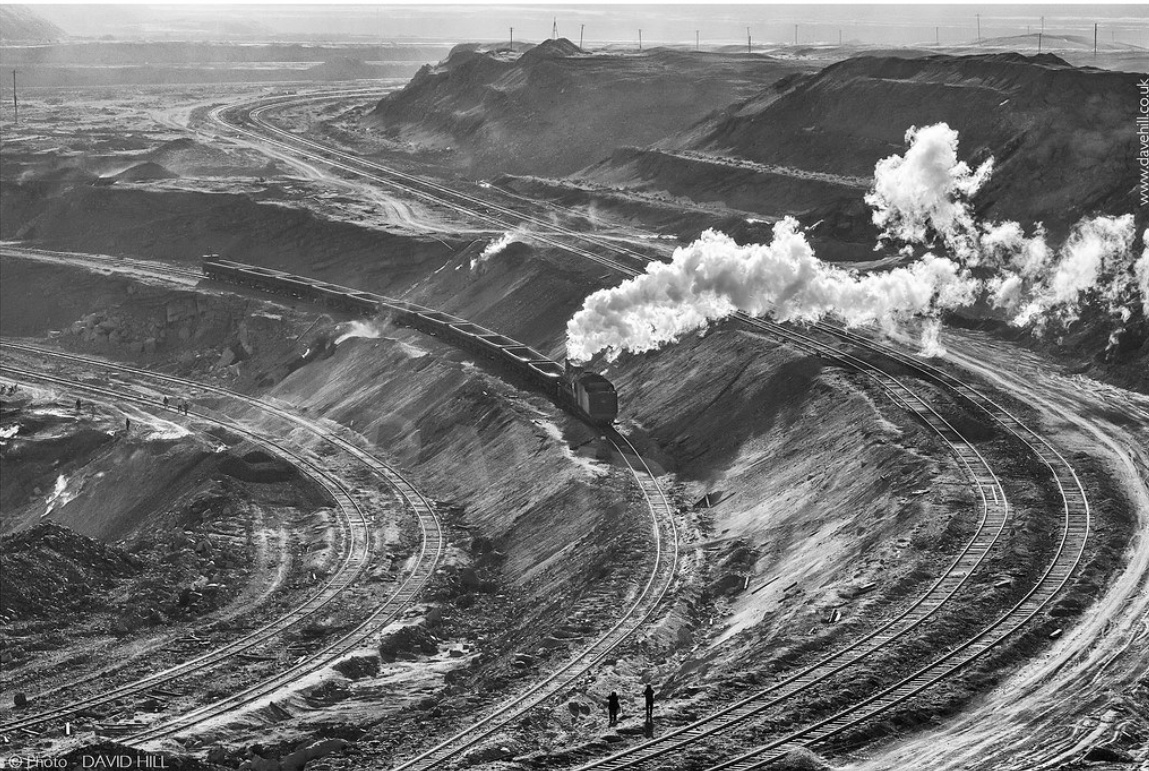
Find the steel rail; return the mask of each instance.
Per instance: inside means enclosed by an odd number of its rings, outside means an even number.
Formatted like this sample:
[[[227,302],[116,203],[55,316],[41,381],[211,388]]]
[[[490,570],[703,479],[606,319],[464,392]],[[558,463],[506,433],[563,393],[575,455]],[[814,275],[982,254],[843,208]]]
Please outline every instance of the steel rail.
[[[370,523],[348,489],[314,462],[278,443],[265,439],[233,422],[198,411],[189,410],[189,414],[234,432],[277,455],[288,458],[326,490],[342,515],[339,521],[342,537],[349,546],[331,580],[307,600],[241,638],[201,655],[94,696],[72,702],[68,706],[46,711],[0,725],[0,732],[15,731],[57,720],[75,713],[138,694],[186,676],[213,668],[240,654],[263,645],[299,623],[315,615],[353,583],[370,559]],[[114,399],[123,399],[149,407],[156,407],[154,400],[142,396],[18,367],[0,363],[0,372],[13,374],[27,382],[44,382],[73,392],[78,391]],[[358,520],[353,520],[347,512],[358,514]]]
[[[1030,597],[1036,594],[1044,587],[1053,589],[1046,601],[1051,600],[1069,579],[1080,560],[1089,533],[1089,509],[1085,492],[1074,470],[1046,440],[995,404],[971,386],[964,384],[958,389],[935,376],[928,367],[916,363],[915,370],[966,399],[986,413],[1006,430],[1024,441],[1022,434],[1027,433],[1039,440],[1038,445],[1026,442],[1032,452],[1051,471],[1063,499],[1065,515],[1060,546],[1041,581],[1031,591]],[[400,178],[409,177],[432,189],[436,188],[460,200],[470,199],[471,204],[492,208],[488,201],[461,194],[437,183],[428,183],[415,177],[332,150],[309,140],[305,140],[263,122],[260,126],[281,136],[286,136],[291,142],[275,142],[297,152],[306,152],[297,146],[292,149],[291,144],[308,144],[324,153],[333,154],[394,175]],[[739,320],[808,351],[816,351],[820,355],[842,360],[837,351],[823,343],[806,335],[801,335],[774,323],[756,319],[740,314]],[[588,258],[631,276],[636,275],[636,270],[609,258],[542,236],[541,241]],[[619,249],[617,245],[584,234],[571,232],[571,236],[606,248],[613,252],[623,252],[646,261],[650,259],[630,250]],[[879,348],[854,339],[853,344],[882,353]],[[467,211],[468,214],[502,224],[484,213]],[[1037,614],[1035,610],[1023,619],[1022,623]],[[360,171],[363,176],[378,179],[375,175]],[[1063,556],[1068,560],[1066,565],[1059,564]],[[966,643],[973,646],[977,640],[970,640]],[[390,184],[396,184],[391,180],[380,180]],[[427,196],[423,191],[417,191],[420,196]],[[452,204],[465,210],[465,206]]]
[[[651,516],[652,537],[655,551],[650,575],[639,596],[609,630],[542,680],[505,701],[478,721],[422,753],[394,767],[394,771],[423,771],[441,766],[444,762],[477,745],[505,726],[561,691],[627,641],[651,616],[667,594],[677,571],[678,543],[673,507],[649,466],[627,438],[612,431],[606,437],[630,471],[641,491]]]
[[[439,564],[446,542],[439,520],[432,505],[408,479],[388,464],[334,433],[267,402],[222,388],[91,358],[0,340],[0,346],[43,356],[51,356],[129,373],[141,377],[179,386],[190,391],[198,390],[241,401],[293,423],[325,441],[338,447],[369,467],[373,472],[382,477],[401,498],[416,518],[420,534],[420,549],[416,562],[395,592],[364,624],[376,622],[388,607],[394,616],[415,599]],[[233,429],[259,443],[267,444],[254,434],[236,425]],[[14,723],[0,727],[0,731],[23,726]],[[362,625],[339,642],[350,638],[364,629]],[[264,640],[245,646],[243,651],[262,644]],[[148,680],[144,688],[154,688],[158,683]],[[84,708],[73,705],[65,715]],[[210,420],[218,420],[205,415],[200,416]]]

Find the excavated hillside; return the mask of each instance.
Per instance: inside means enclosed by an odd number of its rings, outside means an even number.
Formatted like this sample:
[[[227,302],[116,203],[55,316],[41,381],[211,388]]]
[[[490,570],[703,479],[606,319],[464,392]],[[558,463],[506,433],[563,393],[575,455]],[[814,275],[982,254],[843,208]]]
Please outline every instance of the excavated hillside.
[[[1075,223],[1088,216],[1134,214],[1137,234],[1149,226],[1149,213],[1137,207],[1136,135],[1132,124],[1141,74],[1075,67],[1052,55],[1000,54],[976,56],[858,57],[828,66],[817,74],[781,82],[666,141],[646,148],[625,148],[573,177],[576,183],[716,204],[772,217],[794,215],[811,228],[810,240],[824,260],[873,260],[878,233],[864,200],[876,162],[904,151],[906,129],[944,122],[959,133],[959,158],[973,167],[992,156],[995,172],[972,201],[979,221],[1018,221],[1028,230],[1043,222],[1054,245],[1062,243]],[[1102,312],[1088,312],[1067,329],[1037,337],[980,313],[975,320],[954,317],[952,324],[984,326],[1056,354],[1072,368],[1142,391],[1149,387],[1149,328],[1140,313],[1118,326]],[[769,239],[768,231],[748,220],[718,226],[743,242]]]
[[[655,50],[645,54],[586,54],[567,39],[546,41],[521,54],[477,51],[473,46],[458,46],[443,63],[422,68],[406,87],[382,99],[366,119],[388,137],[419,151],[449,155],[456,168],[480,177],[498,172],[564,175],[602,159],[615,146],[653,143],[791,73],[812,70],[811,64],[756,56]]]
[[[873,244],[869,212],[859,201],[878,160],[903,151],[907,128],[944,122],[959,132],[961,158],[973,164],[993,155],[996,172],[976,200],[980,216],[1028,223],[1044,222],[1058,241],[1080,217],[1092,213],[1122,214],[1135,211],[1135,136],[1131,119],[1136,108],[1138,74],[1074,67],[1053,55],[992,54],[979,56],[857,57],[827,67],[817,74],[774,85],[654,147],[618,149],[610,160],[585,171],[581,177],[634,187],[664,190],[700,201],[723,201],[731,206],[769,215],[808,212],[815,218],[834,217],[839,235],[861,244]],[[738,170],[709,159],[748,161]]]

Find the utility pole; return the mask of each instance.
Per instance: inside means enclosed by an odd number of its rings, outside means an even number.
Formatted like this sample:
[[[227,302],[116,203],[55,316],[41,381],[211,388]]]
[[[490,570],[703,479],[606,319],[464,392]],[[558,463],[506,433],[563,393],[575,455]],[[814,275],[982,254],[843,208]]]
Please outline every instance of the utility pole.
[[[1098,48],[1098,25],[1096,22],[1094,25],[1094,56],[1096,59]]]
[[[642,50],[642,32],[641,27],[638,31],[638,36],[639,52],[643,51]]]
[[[16,77],[17,70],[13,69],[12,71],[13,89],[14,122],[14,123],[18,123],[18,107]]]
[[[797,46],[798,42],[798,26],[796,23],[794,26],[794,45]]]
[[[977,39],[979,43],[981,42],[980,21],[980,14],[976,14],[977,22]]]
[[[580,24],[580,42],[579,44],[580,52],[583,48],[583,39],[585,28],[585,24]]]
[[[699,34],[699,30],[696,30],[696,51],[697,53],[700,49]]]
[[[748,25],[747,29],[748,53],[752,53],[752,44],[751,29]]]
[[[839,40],[839,46],[843,45],[842,44],[842,32],[840,28],[839,31],[839,36],[838,34]]]
[[[1039,32],[1038,37],[1038,53],[1040,54],[1042,50],[1042,41],[1043,33]]]
[[[557,30],[557,17],[554,17],[553,21],[552,30],[552,40],[557,40],[558,35]]]
[[[940,36],[939,27],[935,26],[935,45],[940,47]]]
[[[1043,35],[1044,31],[1044,16],[1041,16],[1041,32]]]
[[[510,27],[510,38],[509,49],[513,54],[513,27],[514,26]]]

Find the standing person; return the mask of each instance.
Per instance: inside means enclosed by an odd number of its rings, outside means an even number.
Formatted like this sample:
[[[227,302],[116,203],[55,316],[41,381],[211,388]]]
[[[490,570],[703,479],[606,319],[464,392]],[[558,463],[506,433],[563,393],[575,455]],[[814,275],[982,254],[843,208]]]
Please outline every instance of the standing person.
[[[645,719],[647,723],[653,722],[654,691],[651,685],[648,683],[644,691],[645,705]]]
[[[612,691],[609,696],[607,702],[609,718],[609,725],[613,726],[617,724],[618,715],[620,707],[620,703],[619,698],[616,692]]]
[[[131,428],[131,422],[129,417],[125,417],[125,433],[129,433]]]
[[[80,413],[82,409],[82,403],[81,399],[76,399],[75,409],[77,413]]]
[[[163,398],[163,405],[165,409],[169,408],[169,397],[165,395]]]

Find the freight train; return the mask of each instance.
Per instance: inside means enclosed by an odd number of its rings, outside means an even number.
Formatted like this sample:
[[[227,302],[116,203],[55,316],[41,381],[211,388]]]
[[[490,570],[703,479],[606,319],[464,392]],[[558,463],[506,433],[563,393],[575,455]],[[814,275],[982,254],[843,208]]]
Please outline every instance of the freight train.
[[[600,427],[611,426],[618,414],[617,392],[608,379],[568,363],[561,364],[544,356],[533,348],[461,318],[423,306],[267,268],[248,265],[224,259],[210,259],[203,262],[203,274],[209,279],[311,302],[328,308],[366,317],[389,313],[394,322],[428,333],[484,358],[504,366],[581,419]]]

